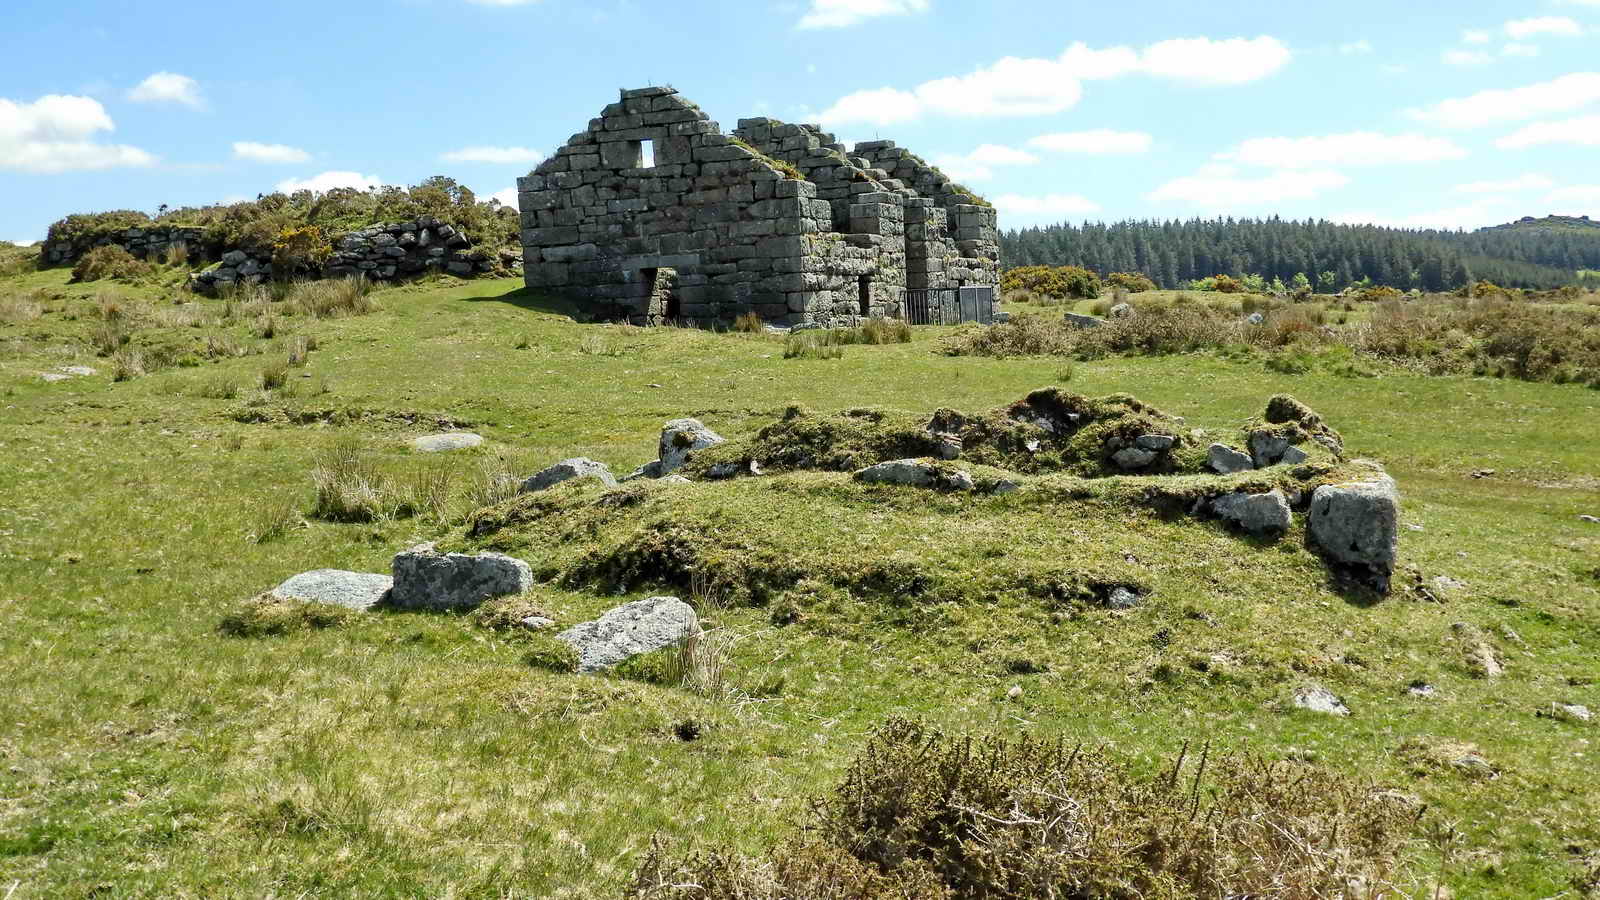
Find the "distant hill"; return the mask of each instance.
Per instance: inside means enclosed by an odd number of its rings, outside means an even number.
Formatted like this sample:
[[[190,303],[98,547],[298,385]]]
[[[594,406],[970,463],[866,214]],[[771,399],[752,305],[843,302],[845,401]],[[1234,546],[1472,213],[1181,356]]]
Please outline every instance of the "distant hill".
[[[1064,224],[1004,231],[1001,240],[1003,266],[1079,265],[1100,273],[1141,272],[1166,289],[1219,273],[1237,277],[1256,274],[1291,285],[1300,272],[1321,291],[1335,291],[1362,279],[1403,289],[1451,290],[1482,279],[1508,287],[1551,289],[1579,282],[1581,270],[1600,270],[1600,224],[1584,218],[1550,216],[1543,219],[1530,218],[1474,232],[1406,229],[1311,220],[1233,219]]]
[[[1530,216],[1524,217],[1514,222],[1479,229],[1480,232],[1507,231],[1593,231],[1600,232],[1600,221],[1595,221],[1586,215],[1577,217],[1553,215],[1548,215],[1542,218],[1537,218]]]

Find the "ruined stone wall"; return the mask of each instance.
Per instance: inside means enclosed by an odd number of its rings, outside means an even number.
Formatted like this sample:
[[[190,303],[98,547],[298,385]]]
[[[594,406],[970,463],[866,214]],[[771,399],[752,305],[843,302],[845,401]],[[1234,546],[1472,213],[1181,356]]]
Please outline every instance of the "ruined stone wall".
[[[742,120],[731,136],[672,88],[630,89],[519,184],[525,283],[591,300],[596,315],[644,323],[673,319],[724,321],[751,310],[773,323],[849,325],[868,315],[897,316],[905,288],[996,283],[998,251],[993,215],[970,233],[973,241],[987,237],[994,249],[963,245],[968,207],[971,196],[957,185],[941,193],[953,206],[919,198],[918,192],[867,157],[850,154],[817,126],[788,124],[764,118]],[[889,152],[878,142],[878,156],[927,181],[925,170]]]
[[[932,201],[927,214],[912,214],[919,221],[908,220],[908,253],[911,258],[911,287],[946,288],[964,285],[997,285],[999,280],[999,240],[996,210],[979,202],[974,195],[916,155],[888,140],[858,143],[853,153],[887,174],[891,182],[908,186],[919,195]],[[919,241],[926,243],[921,249],[912,245]]]
[[[234,284],[256,284],[269,279],[362,277],[372,281],[398,281],[441,271],[464,278],[496,273],[521,263],[514,255],[507,259],[497,252],[474,248],[465,233],[434,217],[422,217],[411,221],[376,225],[345,234],[334,241],[334,251],[321,267],[303,268],[293,272],[278,271],[269,252],[231,248],[221,254],[219,265],[191,275],[191,286],[207,294]]]
[[[181,247],[191,260],[197,262],[204,260],[205,247],[203,242],[204,232],[199,228],[153,225],[146,227],[133,227],[113,235],[78,244],[62,241],[47,244],[43,249],[43,260],[46,266],[66,265],[72,263],[89,250],[99,246],[118,245],[138,259],[157,261],[173,247]]]

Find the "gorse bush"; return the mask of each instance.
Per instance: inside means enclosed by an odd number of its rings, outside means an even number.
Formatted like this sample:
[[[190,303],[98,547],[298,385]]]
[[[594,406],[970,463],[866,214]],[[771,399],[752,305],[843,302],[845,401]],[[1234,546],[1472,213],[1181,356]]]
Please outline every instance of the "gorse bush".
[[[151,265],[135,258],[119,245],[106,245],[91,249],[79,258],[72,270],[72,280],[76,282],[91,282],[103,279],[133,280],[151,275],[155,271]]]
[[[1131,293],[1138,293],[1156,290],[1157,286],[1154,281],[1142,273],[1136,272],[1113,272],[1104,279],[1109,283],[1122,288]]]
[[[672,854],[661,842],[653,844],[628,894],[637,900],[807,897],[1028,898],[1347,897],[1353,885],[1392,885],[1407,879],[1402,867],[1404,845],[1417,834],[1418,807],[1399,795],[1333,772],[1245,755],[1184,752],[1158,773],[1144,774],[1102,749],[1026,737],[950,737],[899,718],[878,729],[830,795],[813,800],[802,834],[753,859],[726,852]]]
[[[1058,300],[1066,298],[1079,299],[1090,299],[1098,297],[1102,288],[1101,280],[1093,271],[1075,266],[1025,266],[1007,270],[1001,276],[1001,290],[1006,293],[1025,291],[1041,296]]]

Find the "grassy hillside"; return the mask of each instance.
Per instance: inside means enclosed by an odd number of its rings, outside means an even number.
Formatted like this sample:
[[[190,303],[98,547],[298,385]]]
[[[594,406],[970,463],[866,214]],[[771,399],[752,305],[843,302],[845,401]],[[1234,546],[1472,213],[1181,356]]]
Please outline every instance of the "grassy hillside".
[[[1218,352],[1079,360],[945,355],[946,329],[918,329],[911,343],[845,347],[840,359],[786,359],[782,337],[578,324],[567,306],[506,281],[436,282],[377,292],[365,316],[296,299],[192,300],[159,286],[67,285],[65,271],[20,271],[0,282],[0,663],[9,681],[0,701],[0,882],[14,897],[259,895],[619,896],[658,833],[675,850],[691,843],[755,854],[789,837],[812,797],[829,793],[874,731],[895,715],[947,729],[1081,741],[1144,776],[1165,771],[1187,743],[1247,752],[1393,789],[1426,805],[1392,880],[1413,896],[1443,880],[1458,896],[1513,898],[1571,892],[1600,865],[1597,729],[1544,716],[1557,701],[1600,709],[1600,528],[1577,517],[1600,512],[1600,392],[1576,385],[1419,373],[1372,359],[1346,378],[1323,366],[1285,375],[1261,355]],[[984,414],[1049,384],[1094,397],[1124,392],[1213,435],[1235,434],[1275,393],[1293,393],[1343,434],[1348,454],[1382,460],[1404,493],[1400,572],[1387,599],[1341,587],[1295,532],[1269,544],[1146,503],[1142,478],[1091,478],[1093,490],[1043,473],[1011,496],[941,494],[856,485],[844,472],[796,471],[734,481],[626,489],[615,499],[579,485],[500,505],[503,481],[568,456],[592,456],[622,473],[651,458],[664,420],[693,415],[728,437],[745,440],[798,404],[818,417],[867,406],[924,416],[940,406]],[[324,566],[383,572],[397,549],[434,538],[456,546],[502,546],[548,578],[530,599],[565,625],[664,589],[697,602],[725,651],[724,689],[695,691],[624,677],[556,674],[525,662],[536,642],[464,615],[376,612],[343,626],[246,639],[217,629],[242,602],[295,573]],[[336,451],[359,454],[400,502],[376,521],[338,524],[313,517],[313,471]],[[409,438],[450,427],[483,433],[482,449],[434,456],[412,453]],[[1293,708],[1292,692],[1315,682],[1344,697],[1353,714],[1340,719]],[[1116,581],[1148,592],[1138,609],[1107,610],[1081,587]],[[115,382],[117,352],[155,361]],[[39,376],[76,363],[100,373],[47,383]],[[1484,677],[1483,646],[1505,671]],[[1436,686],[1431,700],[1407,692],[1416,681]]]

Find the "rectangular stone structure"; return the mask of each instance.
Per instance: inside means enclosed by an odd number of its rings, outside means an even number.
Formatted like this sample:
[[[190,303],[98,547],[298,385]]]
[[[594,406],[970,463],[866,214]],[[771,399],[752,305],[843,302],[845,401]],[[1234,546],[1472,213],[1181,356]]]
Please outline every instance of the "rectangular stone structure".
[[[871,316],[901,317],[904,292],[998,285],[1000,264],[995,210],[894,141],[867,141],[848,150],[817,125],[787,123],[764,117],[743,118],[730,134],[671,87],[626,89],[566,144],[517,183],[526,283],[530,287],[580,298],[595,318],[654,324],[670,318],[712,325],[752,311],[771,324],[849,326]],[[995,290],[968,291],[969,303],[995,296]]]

